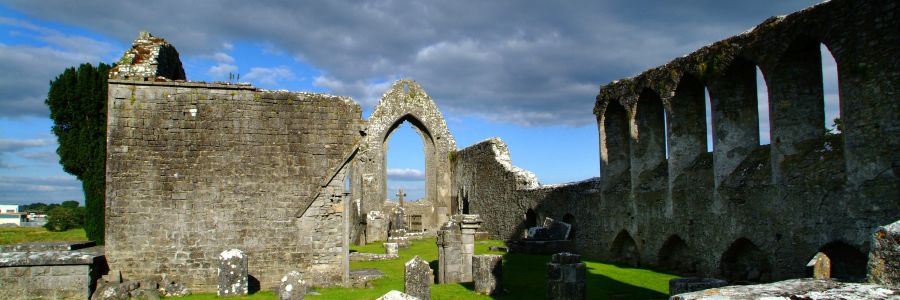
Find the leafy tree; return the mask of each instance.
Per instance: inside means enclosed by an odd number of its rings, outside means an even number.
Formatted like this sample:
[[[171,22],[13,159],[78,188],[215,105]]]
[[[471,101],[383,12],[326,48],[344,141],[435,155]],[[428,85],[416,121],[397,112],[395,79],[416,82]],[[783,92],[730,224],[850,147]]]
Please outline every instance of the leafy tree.
[[[84,207],[79,207],[57,206],[49,211],[47,215],[47,223],[43,226],[50,231],[63,231],[81,227],[84,217]]]
[[[66,200],[68,201],[63,201],[60,206],[68,208],[75,208],[79,207],[80,204],[77,201],[73,200]]]
[[[77,69],[73,67],[66,70],[51,82],[46,103],[50,109],[50,116],[53,121],[52,131],[57,136],[59,144],[57,151],[64,170],[74,175],[81,181],[85,195],[85,210],[84,227],[88,238],[102,244],[104,239],[106,131],[107,78],[111,66],[101,63],[97,67],[87,64],[80,65]]]

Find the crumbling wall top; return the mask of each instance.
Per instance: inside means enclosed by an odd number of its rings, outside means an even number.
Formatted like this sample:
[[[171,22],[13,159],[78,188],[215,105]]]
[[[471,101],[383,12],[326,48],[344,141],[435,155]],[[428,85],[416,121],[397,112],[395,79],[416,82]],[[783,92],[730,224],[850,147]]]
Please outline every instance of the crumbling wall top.
[[[152,35],[148,32],[141,32],[138,37],[132,44],[131,48],[127,50],[119,60],[111,71],[109,75],[111,79],[122,79],[147,81],[168,80],[187,80],[177,50],[173,46],[163,39]]]

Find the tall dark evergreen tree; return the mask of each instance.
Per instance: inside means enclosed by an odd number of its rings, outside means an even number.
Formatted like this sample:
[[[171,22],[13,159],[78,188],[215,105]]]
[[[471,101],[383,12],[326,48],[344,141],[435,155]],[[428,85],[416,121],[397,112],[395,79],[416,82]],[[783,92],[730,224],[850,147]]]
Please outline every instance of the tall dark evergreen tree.
[[[83,64],[76,69],[72,67],[67,69],[50,83],[50,87],[46,103],[50,109],[50,116],[54,123],[52,129],[53,133],[58,137],[59,146],[57,150],[63,170],[75,176],[82,182],[85,198],[84,228],[89,239],[102,244],[104,239],[106,134],[106,124],[107,80],[111,66],[102,63],[95,67],[90,64]]]

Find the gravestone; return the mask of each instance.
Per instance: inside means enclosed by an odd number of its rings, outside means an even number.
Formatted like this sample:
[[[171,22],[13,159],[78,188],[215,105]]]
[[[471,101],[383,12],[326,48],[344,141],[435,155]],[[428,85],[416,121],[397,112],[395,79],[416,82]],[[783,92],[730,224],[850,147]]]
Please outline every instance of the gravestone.
[[[240,249],[230,249],[222,252],[219,257],[218,276],[218,296],[236,296],[248,294],[248,258]]]
[[[398,244],[396,243],[384,243],[383,245],[385,249],[385,254],[390,255],[399,255],[398,246]]]
[[[548,265],[547,299],[564,299],[568,300],[573,299],[586,299],[586,267],[584,263],[580,262],[580,255],[564,252],[551,255],[551,260]]]
[[[282,278],[278,292],[279,300],[299,300],[303,299],[307,291],[307,286],[301,275],[298,271],[291,271]]]
[[[372,243],[378,241],[387,241],[388,235],[388,220],[384,216],[383,212],[373,210],[368,213],[366,217],[366,243]]]
[[[431,296],[431,286],[434,281],[434,277],[431,269],[428,263],[420,258],[419,256],[415,256],[412,260],[408,261],[405,265],[405,293],[423,300],[428,300]]]
[[[526,235],[526,239],[533,240],[567,240],[571,231],[571,225],[567,223],[555,220],[551,218],[545,218],[542,226],[529,228]]]
[[[498,255],[477,255],[473,257],[473,276],[475,292],[480,294],[491,295],[495,294],[502,290],[501,284],[502,280],[502,256]]]
[[[402,207],[395,207],[391,210],[390,231],[398,230],[402,230],[405,232],[407,229],[405,218],[405,209]]]
[[[806,266],[813,268],[813,279],[831,279],[831,265],[830,258],[822,252],[818,252]]]

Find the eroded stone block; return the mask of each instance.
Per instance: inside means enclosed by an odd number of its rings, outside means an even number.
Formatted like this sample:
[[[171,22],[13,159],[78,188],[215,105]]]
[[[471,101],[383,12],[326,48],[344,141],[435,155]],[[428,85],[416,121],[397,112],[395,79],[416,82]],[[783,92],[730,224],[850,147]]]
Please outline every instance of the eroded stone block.
[[[303,299],[307,291],[307,285],[298,271],[291,271],[282,277],[278,292],[279,300],[299,300]]]
[[[477,293],[489,295],[495,294],[501,291],[502,273],[502,256],[498,255],[477,255],[473,257],[473,276],[475,291]]]
[[[548,265],[547,299],[586,299],[586,267],[584,263],[580,262],[580,255],[563,252],[551,256],[551,260]]]

